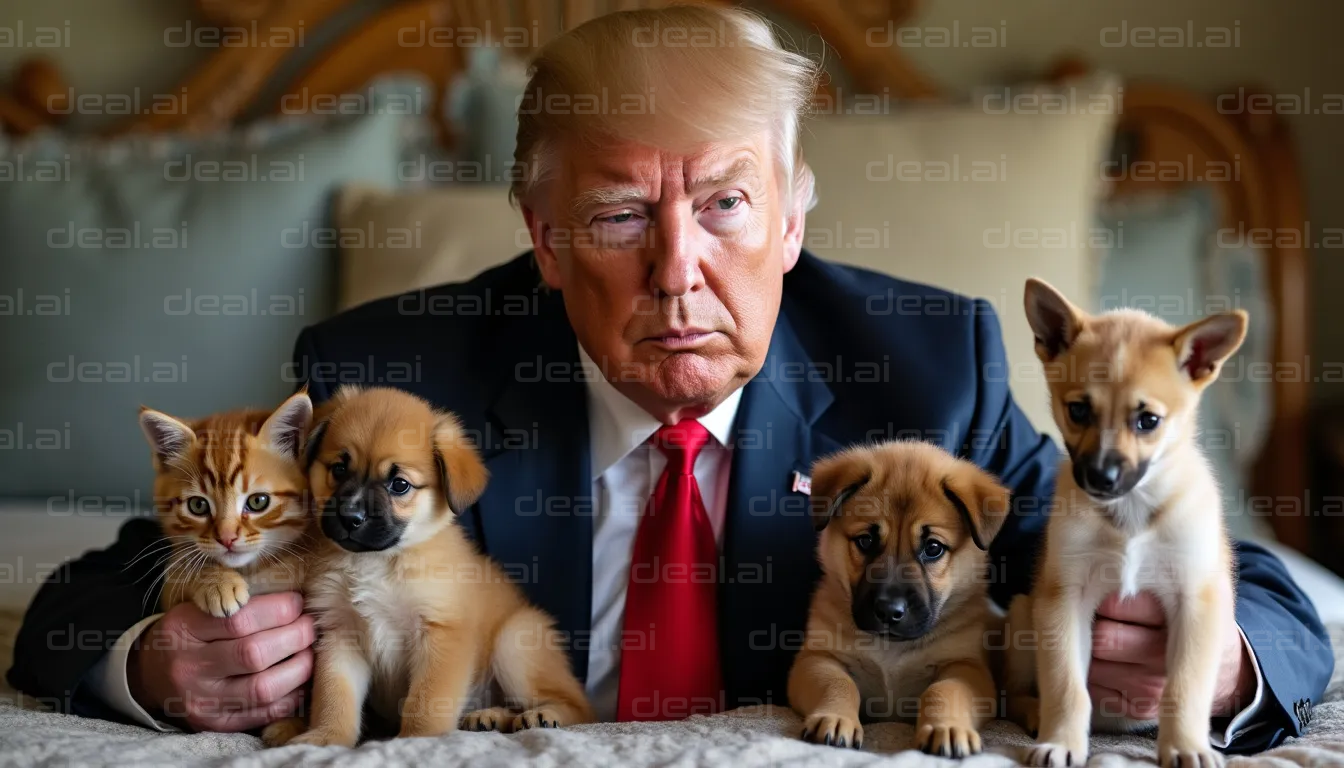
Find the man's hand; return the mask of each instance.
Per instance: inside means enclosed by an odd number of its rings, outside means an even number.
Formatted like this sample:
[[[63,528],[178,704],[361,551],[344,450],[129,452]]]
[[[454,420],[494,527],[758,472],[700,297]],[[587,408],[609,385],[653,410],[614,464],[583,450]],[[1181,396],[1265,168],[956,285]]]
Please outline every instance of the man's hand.
[[[228,619],[211,617],[189,602],[173,607],[140,636],[138,647],[129,654],[127,674],[131,692],[137,702],[153,715],[174,720],[192,730],[233,732],[253,729],[298,712],[305,684],[312,673],[315,631],[312,616],[302,615],[303,599],[297,592],[256,596],[242,609]]]
[[[1160,710],[1160,699],[1166,680],[1166,645],[1168,636],[1164,611],[1156,596],[1146,592],[1122,602],[1115,593],[1107,597],[1098,608],[1093,627],[1093,644],[1088,686],[1095,710],[1104,714],[1142,720],[1156,720]],[[1230,611],[1223,634],[1220,669],[1214,702],[1214,715],[1228,717],[1247,707],[1254,699],[1256,676],[1233,616]]]

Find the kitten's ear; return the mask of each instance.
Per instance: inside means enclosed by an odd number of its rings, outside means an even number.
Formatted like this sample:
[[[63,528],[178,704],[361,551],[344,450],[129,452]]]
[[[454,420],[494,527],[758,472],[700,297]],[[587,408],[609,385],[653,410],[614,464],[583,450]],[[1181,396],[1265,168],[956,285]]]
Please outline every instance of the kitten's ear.
[[[475,446],[464,434],[456,418],[451,414],[442,414],[435,427],[433,441],[433,456],[439,475],[440,486],[455,514],[460,514],[470,507],[483,494],[488,478],[488,472],[478,455]]]
[[[1087,315],[1051,285],[1035,278],[1029,278],[1026,283],[1024,297],[1026,315],[1035,339],[1035,350],[1038,357],[1043,363],[1049,363],[1072,345],[1081,329]]]
[[[157,464],[184,455],[195,439],[195,433],[188,425],[166,414],[141,406],[139,417],[141,427],[151,447]]]
[[[299,458],[302,445],[313,417],[313,405],[305,389],[301,390],[281,404],[262,425],[258,437],[269,450],[292,459]]]

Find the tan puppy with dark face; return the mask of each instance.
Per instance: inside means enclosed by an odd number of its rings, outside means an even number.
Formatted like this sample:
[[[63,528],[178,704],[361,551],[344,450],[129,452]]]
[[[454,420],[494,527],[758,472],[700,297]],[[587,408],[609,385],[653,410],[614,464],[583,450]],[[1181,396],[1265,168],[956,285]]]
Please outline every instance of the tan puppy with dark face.
[[[291,743],[354,745],[359,740],[366,697],[374,712],[391,723],[400,720],[400,736],[434,736],[458,728],[464,705],[494,678],[510,705],[472,712],[461,723],[468,730],[510,730],[591,722],[594,717],[548,617],[530,604],[492,561],[478,553],[454,523],[456,513],[472,504],[484,490],[488,474],[455,418],[402,391],[379,388],[364,390],[344,388],[322,410],[308,446],[310,488],[323,532],[306,587],[306,604],[319,626],[310,727]]]
[[[821,460],[813,469],[812,515],[820,534],[818,552],[824,574],[812,602],[805,644],[791,670],[787,692],[792,706],[805,718],[802,738],[818,743],[860,748],[863,736],[861,721],[916,720],[916,743],[924,752],[957,758],[982,751],[977,727],[997,714],[997,697],[988,667],[983,633],[990,614],[984,553],[1007,515],[1009,492],[983,470],[928,443],[895,442],[853,448]]]
[[[1224,760],[1209,744],[1210,719],[1221,650],[1221,633],[1232,610],[1231,552],[1214,476],[1194,441],[1198,399],[1245,337],[1248,319],[1243,311],[1213,315],[1178,330],[1143,312],[1121,309],[1092,317],[1045,283],[1029,279],[1025,294],[1026,311],[1050,385],[1053,412],[1071,458],[1060,471],[1043,554],[1031,598],[1015,603],[1009,615],[1014,637],[1028,621],[1036,628],[1036,680],[1040,698],[1039,741],[1028,760],[1038,766],[1082,765],[1088,754],[1089,726],[1126,731],[1142,723],[1093,717],[1087,686],[1092,620],[1099,603],[1113,591],[1125,597],[1149,590],[1164,604],[1168,628],[1167,681],[1160,705],[1158,753],[1161,766],[1216,767]],[[1008,693],[1020,701],[1030,655],[1009,654]],[[1028,719],[1029,707],[1009,706]]]

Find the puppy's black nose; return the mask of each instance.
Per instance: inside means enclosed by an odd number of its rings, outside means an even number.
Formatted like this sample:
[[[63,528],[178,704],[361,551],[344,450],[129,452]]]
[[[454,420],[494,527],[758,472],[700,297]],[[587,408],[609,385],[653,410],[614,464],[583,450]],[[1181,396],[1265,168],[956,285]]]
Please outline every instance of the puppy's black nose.
[[[1085,490],[1098,493],[1109,493],[1115,491],[1120,484],[1124,468],[1124,458],[1116,454],[1109,454],[1084,465],[1082,483]]]
[[[362,526],[367,519],[366,507],[362,500],[357,498],[343,501],[339,506],[337,516],[343,527],[348,531],[352,531]]]
[[[874,614],[881,623],[890,625],[900,622],[907,612],[907,599],[903,596],[880,596],[874,600]]]

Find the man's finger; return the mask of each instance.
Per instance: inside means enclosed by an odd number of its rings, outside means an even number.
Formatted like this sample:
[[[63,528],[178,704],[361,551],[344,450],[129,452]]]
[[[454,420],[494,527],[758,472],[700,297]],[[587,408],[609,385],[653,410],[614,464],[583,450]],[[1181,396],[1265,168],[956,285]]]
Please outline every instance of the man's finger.
[[[219,689],[221,699],[230,703],[227,708],[231,710],[245,710],[266,705],[282,698],[303,686],[311,677],[313,666],[313,652],[309,649],[304,649],[293,656],[259,673],[229,678]]]
[[[1104,661],[1094,659],[1089,667],[1088,685],[1117,691],[1128,700],[1156,700],[1160,697],[1166,682],[1165,677],[1138,665]]]
[[[1095,713],[1110,717],[1124,717],[1137,720],[1147,720],[1156,719],[1158,712],[1156,699],[1131,699],[1119,691],[1101,686],[1089,685],[1088,689]]]
[[[1125,623],[1098,618],[1093,625],[1092,654],[1094,659],[1135,664],[1160,673],[1164,671],[1167,640],[1166,629],[1158,629],[1138,624]]]
[[[1097,615],[1116,621],[1153,627],[1164,627],[1166,623],[1165,613],[1159,600],[1152,593],[1143,592],[1121,601],[1118,593],[1112,593],[1103,600],[1096,611]]]
[[[241,610],[228,618],[216,618],[202,612],[194,606],[187,606],[192,609],[184,614],[185,630],[199,640],[206,642],[243,637],[265,630],[286,625],[295,621],[302,614],[303,596],[297,592],[283,592],[253,597]]]
[[[207,672],[210,676],[221,678],[259,673],[311,646],[316,637],[313,616],[301,615],[290,624],[260,631],[245,637],[217,641],[203,649]]]
[[[223,715],[215,722],[210,730],[222,732],[237,732],[250,730],[262,727],[282,718],[296,715],[302,711],[303,699],[302,691],[294,691],[288,695],[267,705],[247,710],[227,713]]]

